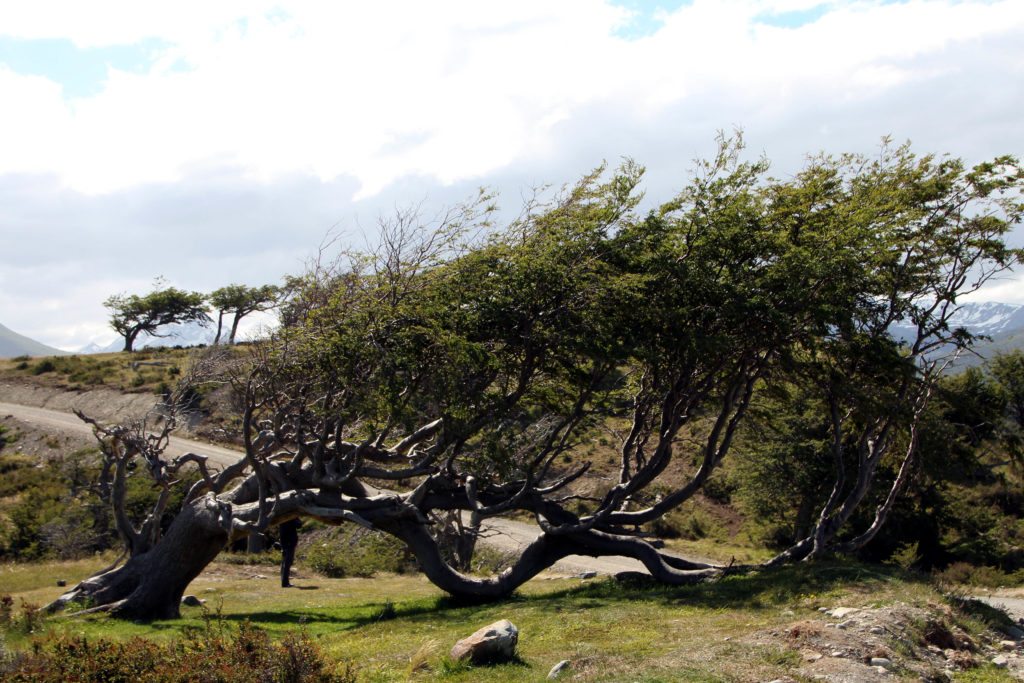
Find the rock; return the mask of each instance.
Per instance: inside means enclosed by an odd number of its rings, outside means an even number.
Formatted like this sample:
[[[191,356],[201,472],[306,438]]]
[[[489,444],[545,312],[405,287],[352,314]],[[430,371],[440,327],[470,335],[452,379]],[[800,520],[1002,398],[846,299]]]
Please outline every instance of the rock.
[[[869,629],[869,633],[876,635],[882,635],[886,632],[882,627],[874,626]]]
[[[836,624],[836,628],[844,630],[847,629],[855,624],[855,622],[851,620],[847,620]]]
[[[845,607],[839,607],[826,611],[832,617],[841,619],[848,616],[856,613],[861,610],[859,608]]]
[[[547,679],[552,680],[557,678],[571,666],[570,660],[562,660],[553,666],[547,675]]]
[[[872,657],[869,661],[869,665],[875,667],[881,667],[886,670],[892,669],[893,665],[891,660],[887,658],[881,657]]]
[[[588,571],[577,574],[577,578],[584,579],[589,579],[594,578],[598,575],[596,571]]]
[[[185,595],[181,600],[181,604],[187,606],[201,606],[205,601],[201,600],[194,595]]]
[[[67,584],[66,580],[61,579],[56,581],[56,585],[59,587],[65,587]]]
[[[1017,642],[1012,640],[1000,640],[999,644],[1002,650],[1014,650],[1017,646]]]
[[[991,660],[991,662],[995,667],[1000,668],[1006,668],[1008,665],[1008,659],[1003,655],[998,655]]]
[[[811,651],[809,651],[803,654],[803,660],[807,662],[815,662],[823,658],[823,655],[819,653]]]
[[[457,642],[453,647],[450,653],[451,658],[457,661],[469,660],[473,663],[481,663],[512,660],[515,655],[515,651],[518,639],[518,630],[509,620],[501,620],[480,629],[468,637]]]

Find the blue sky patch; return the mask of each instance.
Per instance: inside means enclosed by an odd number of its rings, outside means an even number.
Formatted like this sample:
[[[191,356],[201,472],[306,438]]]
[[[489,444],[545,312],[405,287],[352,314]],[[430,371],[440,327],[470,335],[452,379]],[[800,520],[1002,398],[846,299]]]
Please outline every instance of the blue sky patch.
[[[107,77],[108,68],[138,73],[145,71],[154,61],[164,44],[155,39],[148,39],[136,44],[93,48],[79,48],[67,39],[49,39],[25,40],[0,35],[0,63],[19,74],[42,76],[58,83],[63,87],[65,97],[70,98],[91,96],[100,92]]]
[[[623,38],[634,40],[654,34],[660,29],[664,22],[658,16],[663,12],[671,12],[684,5],[691,4],[691,0],[613,0],[612,4],[629,10],[634,13],[632,19],[618,29],[615,34]]]

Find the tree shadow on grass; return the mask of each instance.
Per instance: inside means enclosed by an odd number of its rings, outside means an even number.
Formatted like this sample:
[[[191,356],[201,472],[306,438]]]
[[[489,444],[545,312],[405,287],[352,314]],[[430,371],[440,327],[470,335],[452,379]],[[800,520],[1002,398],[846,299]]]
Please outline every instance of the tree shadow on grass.
[[[727,576],[717,580],[690,586],[669,586],[658,583],[651,578],[618,580],[612,578],[588,582],[582,585],[541,594],[527,595],[517,593],[498,601],[442,597],[395,603],[388,601],[348,606],[343,612],[286,610],[224,615],[224,620],[287,625],[329,623],[348,631],[395,619],[443,621],[461,624],[496,616],[492,612],[503,605],[535,606],[553,613],[566,609],[580,610],[601,608],[617,604],[655,600],[659,603],[710,609],[740,609],[767,610],[791,603],[801,596],[827,592],[839,586],[858,586],[865,590],[890,581],[927,582],[926,577],[908,573],[896,567],[845,562],[824,561]]]

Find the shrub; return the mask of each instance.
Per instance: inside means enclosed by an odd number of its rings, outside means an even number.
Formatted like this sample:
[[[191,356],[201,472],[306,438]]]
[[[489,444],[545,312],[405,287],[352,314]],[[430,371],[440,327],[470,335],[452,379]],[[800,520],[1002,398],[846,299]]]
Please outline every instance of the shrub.
[[[0,677],[11,682],[118,681],[143,683],[172,681],[217,681],[227,683],[250,683],[280,681],[299,683],[350,683],[356,680],[354,667],[348,662],[333,663],[328,661],[317,644],[305,632],[291,633],[275,644],[263,630],[244,622],[232,635],[208,627],[194,630],[168,643],[158,643],[138,637],[125,641],[102,639],[90,640],[82,636],[58,635],[36,641],[30,652],[15,657],[0,668]]]
[[[344,526],[321,530],[306,536],[300,556],[304,564],[315,571],[331,578],[354,577],[369,577],[379,572],[403,573],[414,570],[415,562],[403,544],[394,538],[379,532],[373,532],[357,527]]]
[[[41,361],[32,367],[31,373],[34,375],[40,375],[46,373],[56,371],[56,364],[50,359],[46,359]]]

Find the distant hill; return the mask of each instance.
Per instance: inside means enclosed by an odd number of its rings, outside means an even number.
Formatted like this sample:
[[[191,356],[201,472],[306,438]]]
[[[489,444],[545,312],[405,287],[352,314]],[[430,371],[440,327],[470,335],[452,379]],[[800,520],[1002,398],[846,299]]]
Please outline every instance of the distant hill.
[[[23,335],[17,333],[0,324],[0,358],[10,358],[24,355],[35,356],[67,355],[68,352],[48,346]]]

